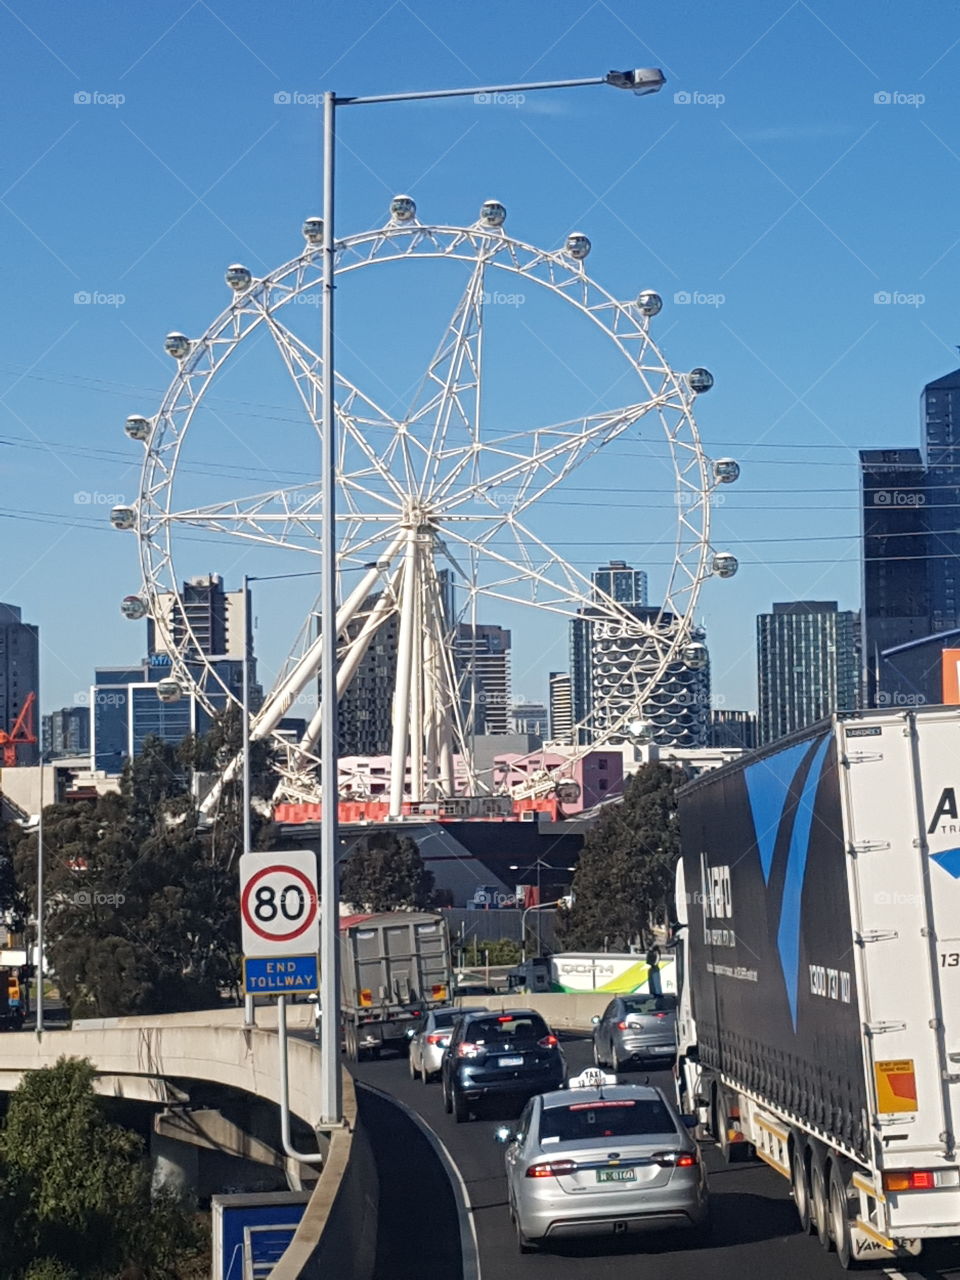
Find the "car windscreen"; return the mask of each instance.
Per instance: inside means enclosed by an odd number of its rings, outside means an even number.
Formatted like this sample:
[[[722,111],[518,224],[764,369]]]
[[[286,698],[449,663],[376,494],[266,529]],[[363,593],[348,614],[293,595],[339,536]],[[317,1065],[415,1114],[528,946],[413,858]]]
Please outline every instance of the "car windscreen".
[[[623,1002],[625,1013],[644,1014],[652,1014],[675,1011],[677,1005],[677,997],[671,993],[663,995],[642,995],[625,998]]]
[[[537,1015],[521,1014],[515,1017],[507,1014],[472,1020],[465,1029],[465,1037],[477,1044],[501,1040],[513,1040],[519,1042],[536,1042],[549,1034],[549,1030],[543,1019]]]
[[[459,1012],[437,1012],[433,1014],[433,1021],[435,1029],[442,1029],[451,1027],[460,1015]]]
[[[677,1129],[666,1106],[660,1100],[610,1100],[576,1103],[545,1108],[542,1114],[540,1128],[540,1141],[577,1141],[600,1137],[638,1137],[675,1134]]]

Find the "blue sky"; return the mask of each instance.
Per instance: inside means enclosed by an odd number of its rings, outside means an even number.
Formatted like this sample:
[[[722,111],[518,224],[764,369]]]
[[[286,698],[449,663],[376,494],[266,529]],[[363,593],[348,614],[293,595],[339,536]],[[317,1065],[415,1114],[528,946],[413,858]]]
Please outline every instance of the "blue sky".
[[[666,300],[655,332],[674,368],[709,367],[717,384],[697,409],[708,452],[738,457],[744,474],[716,509],[713,543],[741,558],[736,579],[706,584],[697,613],[708,629],[715,692],[730,708],[755,705],[754,616],[776,600],[815,598],[860,604],[856,448],[917,443],[920,388],[957,365],[960,149],[956,128],[960,29],[954,4],[930,0],[922,6],[853,3],[625,4],[486,0],[474,5],[176,0],[166,6],[11,2],[0,6],[6,72],[1,85],[0,224],[5,299],[0,367],[0,475],[3,487],[0,595],[42,628],[45,710],[68,703],[89,684],[94,666],[139,659],[144,627],[121,619],[118,601],[140,584],[135,542],[105,523],[115,496],[136,497],[142,452],[122,434],[127,413],[154,413],[174,370],[161,345],[168,330],[199,334],[228,302],[222,270],[238,259],[260,274],[299,253],[301,219],[319,208],[320,111],[305,102],[276,102],[276,95],[356,94],[597,74],[615,66],[662,65],[669,83],[658,96],[639,100],[605,87],[530,97],[524,104],[431,103],[341,111],[338,212],[341,234],[377,226],[394,191],[413,193],[424,221],[472,222],[484,197],[504,200],[511,234],[552,249],[575,227],[593,239],[589,273],[619,298],[653,286]],[[615,555],[662,577],[649,531],[671,516],[668,481],[628,444],[594,479],[573,477],[564,504],[544,509],[542,529],[583,572]],[[209,469],[208,502],[221,492],[214,468],[269,453],[285,391],[248,379],[233,392],[231,433],[198,440],[194,462]],[[433,316],[393,277],[344,313],[344,347],[389,366],[394,337]],[[566,633],[551,618],[532,613],[499,618],[492,604],[483,619],[514,628],[514,692],[542,698],[548,670],[566,667]],[[267,680],[304,602],[287,584],[258,586],[259,647]],[[538,309],[526,325],[563,356],[570,382],[599,391],[605,357]],[[567,384],[504,353],[502,403],[555,405]],[[182,572],[271,573],[293,566],[217,545],[186,550]],[[307,439],[298,468],[308,477],[316,461]]]

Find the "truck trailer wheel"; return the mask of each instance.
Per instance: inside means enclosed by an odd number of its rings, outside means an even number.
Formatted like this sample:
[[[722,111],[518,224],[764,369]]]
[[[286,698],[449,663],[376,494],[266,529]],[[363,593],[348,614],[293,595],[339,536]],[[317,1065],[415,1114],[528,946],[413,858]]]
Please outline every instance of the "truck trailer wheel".
[[[859,1269],[854,1257],[851,1228],[850,1200],[847,1187],[847,1181],[841,1168],[835,1161],[831,1167],[828,1197],[829,1201],[829,1213],[830,1233],[836,1247],[838,1259],[842,1267],[847,1270]]]
[[[801,1140],[796,1140],[793,1145],[791,1159],[791,1189],[800,1222],[801,1229],[804,1234],[810,1234],[813,1229],[810,1211],[810,1194],[804,1145]]]
[[[810,1209],[811,1219],[821,1246],[828,1251],[833,1247],[830,1232],[829,1199],[827,1188],[827,1179],[822,1156],[815,1150],[811,1154],[810,1171]]]

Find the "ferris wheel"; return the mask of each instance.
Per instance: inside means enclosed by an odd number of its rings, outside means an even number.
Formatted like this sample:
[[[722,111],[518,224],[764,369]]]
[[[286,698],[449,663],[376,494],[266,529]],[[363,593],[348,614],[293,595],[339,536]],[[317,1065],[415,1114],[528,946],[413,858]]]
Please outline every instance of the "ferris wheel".
[[[574,231],[558,249],[542,249],[506,234],[504,204],[488,199],[470,226],[426,225],[409,196],[394,197],[386,225],[340,239],[334,248],[337,295],[372,269],[403,279],[397,336],[436,296],[425,277],[442,262],[457,271],[457,287],[440,323],[440,335],[411,393],[402,399],[381,375],[392,341],[332,372],[337,433],[338,698],[342,699],[379,652],[390,681],[390,813],[400,814],[402,801],[482,794],[492,785],[475,767],[471,742],[478,725],[477,682],[462,651],[499,609],[532,606],[541,622],[588,616],[599,638],[626,635],[642,640],[644,659],[622,674],[616,713],[593,720],[583,752],[624,734],[670,669],[703,667],[708,659],[694,616],[701,586],[710,576],[731,577],[737,560],[710,545],[711,495],[740,474],[735,460],[706,458],[693,413],[694,401],[714,384],[707,369],[674,372],[650,333],[663,299],[650,289],[622,302],[586,275],[590,239]],[[128,417],[125,431],[146,448],[138,502],[112,510],[112,524],[137,536],[144,587],[121,605],[127,618],[150,617],[172,663],[171,676],[157,685],[159,699],[175,701],[190,691],[209,712],[239,694],[205,652],[180,595],[186,541],[205,536],[235,548],[318,557],[321,499],[314,447],[305,471],[264,458],[256,493],[225,493],[222,473],[215,501],[197,501],[199,468],[190,466],[187,437],[207,430],[219,382],[255,342],[268,349],[315,446],[326,374],[303,328],[304,302],[319,295],[322,220],[306,219],[302,254],[261,278],[237,263],[225,272],[233,300],[198,339],[171,332],[164,345],[178,369],[155,417]],[[561,505],[571,476],[626,437],[636,440],[638,426],[661,469],[670,512],[657,539],[669,556],[657,608],[642,615],[605,592],[555,547],[536,519],[544,504]],[[610,352],[628,392],[612,407],[593,399],[557,421],[533,421],[542,397],[517,368],[491,397],[491,361],[518,357],[493,331],[504,313],[490,299],[530,295],[554,303]],[[295,744],[278,727],[294,703],[316,695],[323,619],[309,606],[280,674],[250,723],[251,738],[277,741],[280,799],[318,800],[320,706]]]

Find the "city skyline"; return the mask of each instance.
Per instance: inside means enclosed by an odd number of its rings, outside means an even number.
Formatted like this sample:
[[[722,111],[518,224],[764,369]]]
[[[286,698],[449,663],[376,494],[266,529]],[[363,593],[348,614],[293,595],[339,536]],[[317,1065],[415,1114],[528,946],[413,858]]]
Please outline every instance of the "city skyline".
[[[44,709],[71,704],[95,665],[131,662],[131,642],[118,602],[138,586],[135,546],[105,524],[111,502],[134,498],[141,454],[122,431],[128,413],[154,413],[172,372],[161,346],[166,331],[198,332],[224,303],[223,269],[238,259],[261,271],[296,252],[302,217],[317,210],[317,109],[296,101],[329,81],[360,91],[386,77],[370,69],[389,50],[390,89],[522,73],[563,74],[623,56],[665,66],[667,89],[642,104],[603,90],[521,103],[409,107],[350,117],[341,173],[343,230],[375,225],[392,193],[408,190],[435,218],[470,218],[489,193],[506,201],[511,226],[533,241],[555,246],[576,225],[592,236],[591,270],[621,297],[651,285],[665,297],[657,331],[675,368],[706,364],[717,382],[697,411],[710,453],[739,457],[744,476],[715,509],[715,542],[740,556],[738,579],[703,591],[697,617],[710,633],[714,685],[732,705],[753,706],[754,664],[748,621],[775,599],[827,597],[854,605],[858,569],[858,448],[893,448],[912,438],[918,388],[955,367],[952,312],[958,262],[949,210],[960,173],[949,152],[952,80],[959,55],[940,39],[953,11],[935,0],[918,14],[878,13],[871,23],[795,5],[775,26],[757,0],[728,15],[701,13],[694,43],[682,13],[646,14],[642,28],[601,7],[588,14],[563,0],[555,6],[559,38],[547,57],[534,33],[522,32],[510,57],[457,11],[412,23],[402,9],[371,6],[371,24],[341,5],[330,17],[347,51],[334,69],[307,51],[324,47],[329,27],[311,7],[295,5],[297,41],[282,18],[239,5],[224,26],[195,8],[170,32],[155,14],[127,30],[94,0],[89,23],[74,31],[65,5],[53,3],[28,30],[8,18],[12,56],[7,101],[35,104],[9,147],[8,280],[20,302],[7,330],[3,428],[10,507],[4,598],[15,599],[44,632]],[[650,473],[641,432],[595,480],[569,486],[547,509],[547,531],[584,574],[612,547],[649,570],[651,599],[662,596],[663,550],[635,523],[638,504],[662,516],[676,507],[670,484]],[[264,469],[263,435],[285,420],[271,392],[239,390],[217,409],[236,436],[210,437],[196,459],[199,500],[212,497],[216,468]],[[540,673],[566,665],[564,624],[533,615],[489,618],[514,632],[514,689],[537,701],[548,695]],[[285,624],[305,614],[290,584],[258,588],[265,683],[279,669]],[[184,104],[198,128],[174,145],[168,131],[170,66],[183,69]],[[237,548],[220,563],[225,576],[272,571],[257,549]],[[678,218],[670,190],[692,182],[712,193],[710,218],[695,199]],[[830,300],[810,327],[810,281],[830,276]],[[49,185],[77,193],[69,220],[53,214]],[[136,218],[114,219],[132,185],[147,195]],[[532,322],[533,302],[513,299],[494,304]],[[183,577],[206,570],[212,549],[199,546]],[[346,313],[343,340],[355,349],[361,316]],[[937,171],[942,199],[920,198],[928,172]],[[803,67],[815,65],[825,91],[811,95]],[[212,93],[224,106],[217,125],[204,108]],[[70,613],[69,643],[57,634],[60,609]],[[542,339],[566,355],[549,320]],[[511,387],[525,412],[535,397]],[[225,40],[246,72],[222,57]],[[894,167],[904,178],[892,187],[882,176]],[[698,154],[695,180],[685,158]]]

